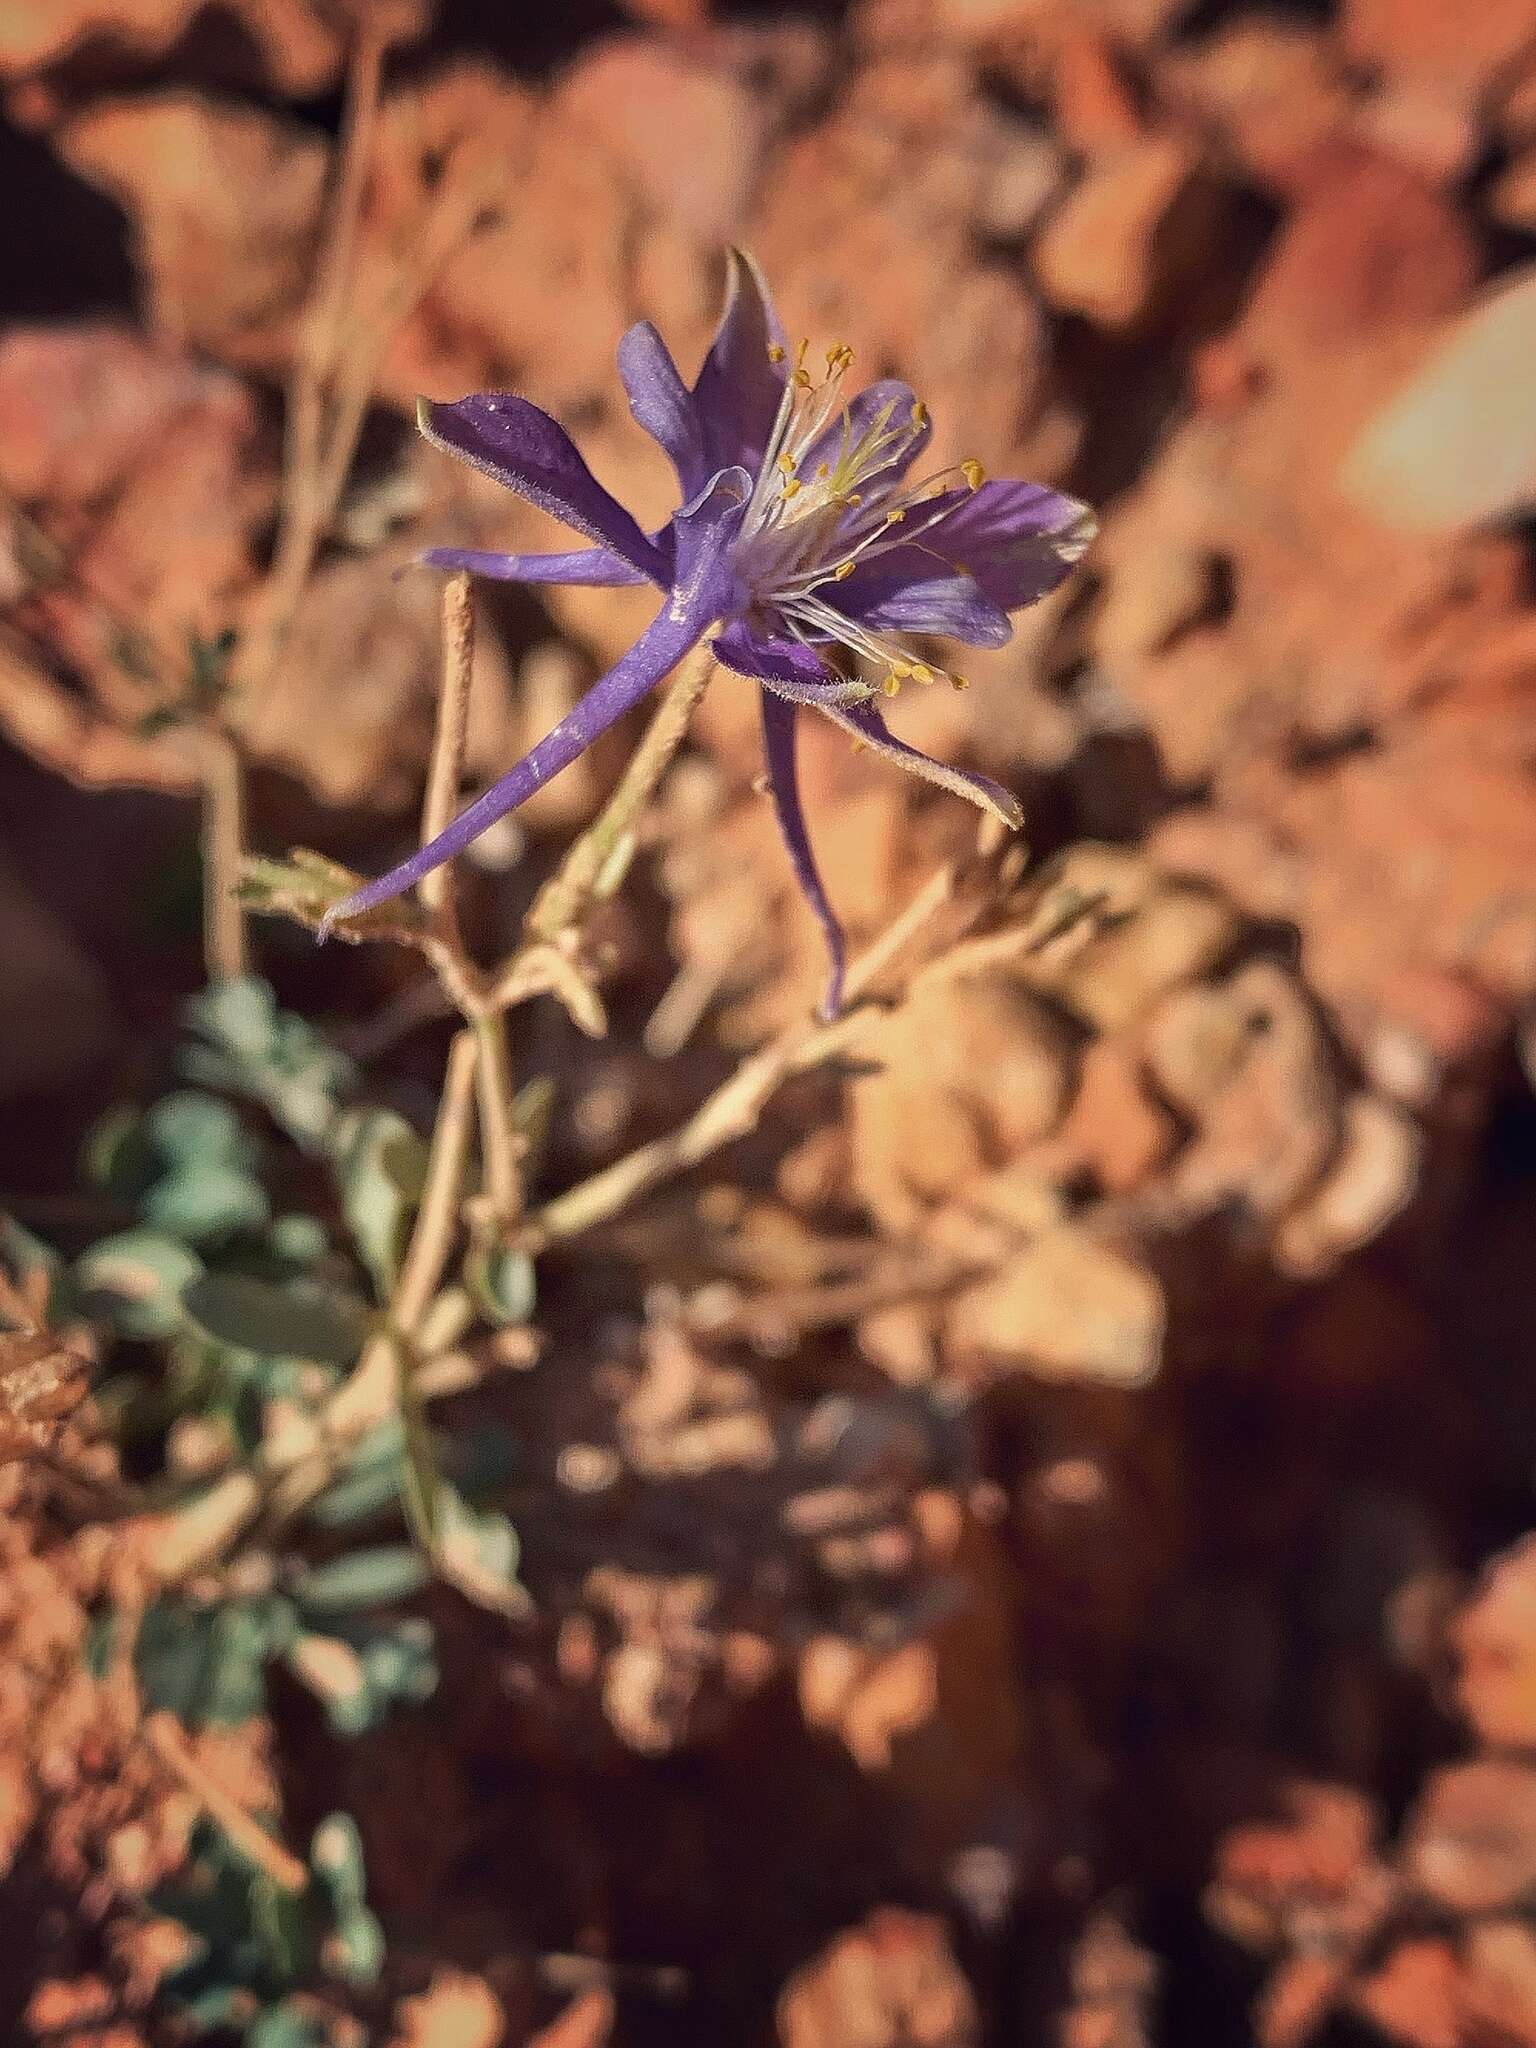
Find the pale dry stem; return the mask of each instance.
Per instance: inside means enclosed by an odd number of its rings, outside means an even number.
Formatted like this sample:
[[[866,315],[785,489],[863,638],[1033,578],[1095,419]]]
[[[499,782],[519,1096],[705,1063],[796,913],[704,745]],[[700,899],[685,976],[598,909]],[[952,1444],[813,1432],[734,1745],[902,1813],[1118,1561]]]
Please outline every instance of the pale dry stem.
[[[230,1843],[280,1890],[296,1895],[308,1889],[311,1876],[305,1864],[268,1832],[196,1758],[178,1721],[166,1711],[151,1714],[142,1724],[143,1739],[157,1758],[199,1802]]]

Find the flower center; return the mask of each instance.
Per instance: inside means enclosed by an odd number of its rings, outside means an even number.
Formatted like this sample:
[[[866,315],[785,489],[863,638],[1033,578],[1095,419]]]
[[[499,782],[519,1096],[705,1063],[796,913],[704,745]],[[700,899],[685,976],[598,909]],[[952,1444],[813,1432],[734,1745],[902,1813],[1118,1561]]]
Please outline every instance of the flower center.
[[[834,603],[838,585],[897,546],[932,555],[935,573],[967,573],[923,539],[985,480],[980,464],[970,459],[904,488],[901,480],[907,464],[928,435],[929,417],[923,401],[896,395],[877,404],[844,399],[842,384],[855,359],[852,348],[843,343],[827,351],[825,372],[817,377],[805,366],[810,344],[800,342],[741,528],[741,566],[756,605],[772,612],[792,637],[822,654],[835,645],[881,673],[850,678],[856,695],[896,694],[908,678],[927,684],[941,676],[962,689],[966,678],[925,662],[887,634],[867,629]],[[787,359],[785,349],[775,344],[768,353],[777,364]]]

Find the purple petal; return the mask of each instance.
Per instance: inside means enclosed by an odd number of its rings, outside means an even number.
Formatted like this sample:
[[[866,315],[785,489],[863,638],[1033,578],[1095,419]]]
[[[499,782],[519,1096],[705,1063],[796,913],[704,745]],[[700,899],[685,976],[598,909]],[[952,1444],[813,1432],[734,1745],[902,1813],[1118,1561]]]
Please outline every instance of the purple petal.
[[[944,635],[979,647],[998,647],[1010,640],[1013,628],[1006,612],[993,602],[970,575],[947,571],[919,546],[901,546],[860,566],[828,595],[837,610],[871,630]]]
[[[321,937],[336,921],[360,914],[400,894],[465,849],[479,835],[578,758],[596,739],[637,703],[688,653],[736,596],[736,582],[729,560],[729,545],[739,525],[743,500],[739,473],[727,472],[689,514],[674,521],[680,577],[656,618],[627,653],[520,762],[424,847],[335,906],[322,922]]]
[[[666,345],[652,323],[641,321],[627,331],[618,348],[618,366],[635,419],[672,459],[684,497],[691,497],[718,465],[708,462],[705,451],[705,438],[695,397],[685,386]]]
[[[866,686],[850,682],[828,666],[811,648],[787,636],[753,628],[745,619],[734,619],[711,641],[711,650],[723,666],[760,683],[779,696],[794,701],[817,703],[849,694],[862,695]]]
[[[845,706],[828,703],[820,707],[834,722],[896,765],[973,802],[1016,830],[1023,824],[1023,808],[1013,794],[988,777],[941,763],[905,744],[890,733],[879,711],[868,701]]]
[[[834,1018],[841,1007],[846,959],[846,945],[843,930],[830,904],[813,856],[800,801],[796,760],[796,706],[764,690],[761,703],[768,785],[781,831],[797,881],[824,931],[829,958],[829,977],[820,1012],[825,1021]]]
[[[424,565],[451,571],[462,571],[493,580],[579,585],[622,586],[642,585],[650,580],[639,569],[607,548],[596,547],[565,552],[534,554],[509,554],[476,549],[438,548],[426,551],[419,559]]]
[[[742,250],[729,251],[726,299],[721,321],[693,389],[709,469],[740,463],[755,474],[759,467],[780,406],[787,374],[783,364],[770,361],[769,348],[784,346],[781,328],[757,265]]]
[[[840,417],[812,446],[799,465],[800,474],[810,477],[821,462],[835,468],[840,453],[854,451],[888,410],[881,433],[898,435],[887,458],[863,470],[858,487],[867,497],[872,489],[887,489],[896,484],[926,448],[931,438],[931,425],[924,414],[922,425],[909,433],[917,399],[910,387],[898,379],[879,379],[856,394]]]
[[[1076,499],[1038,484],[1009,480],[985,483],[956,502],[956,508],[924,534],[922,544],[968,573],[996,605],[1011,612],[1032,604],[1063,582],[1092,540],[1097,526],[1089,508]]]
[[[427,439],[513,490],[632,564],[650,581],[665,582],[665,566],[655,545],[646,537],[629,513],[598,483],[568,435],[552,418],[528,401],[510,393],[480,393],[451,404],[418,403],[418,425]]]

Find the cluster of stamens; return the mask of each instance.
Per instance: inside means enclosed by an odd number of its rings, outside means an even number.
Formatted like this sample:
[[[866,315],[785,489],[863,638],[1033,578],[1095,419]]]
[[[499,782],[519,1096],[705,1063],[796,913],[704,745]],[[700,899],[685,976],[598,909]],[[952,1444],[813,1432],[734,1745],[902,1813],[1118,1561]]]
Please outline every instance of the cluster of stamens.
[[[864,628],[818,594],[896,546],[922,546],[922,537],[956,509],[957,493],[977,490],[985,479],[980,463],[971,458],[898,489],[905,462],[929,429],[929,414],[919,399],[898,419],[898,399],[888,400],[859,428],[841,385],[854,360],[853,348],[841,343],[827,352],[825,373],[818,378],[805,366],[809,343],[799,345],[742,527],[745,560],[758,601],[775,614],[794,638],[821,653],[834,643],[881,672],[878,681],[849,677],[849,698],[897,694],[908,679],[927,685],[941,678],[963,690],[968,679],[918,658],[890,636]],[[965,575],[965,566],[926,546],[942,570]],[[782,364],[788,353],[778,343],[769,348],[770,360]]]

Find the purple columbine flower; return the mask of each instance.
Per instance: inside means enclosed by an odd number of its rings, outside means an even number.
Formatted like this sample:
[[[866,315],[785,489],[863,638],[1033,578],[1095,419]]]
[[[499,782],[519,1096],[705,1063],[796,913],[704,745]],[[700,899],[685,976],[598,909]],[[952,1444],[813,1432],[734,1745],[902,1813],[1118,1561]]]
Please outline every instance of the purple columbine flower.
[[[823,1012],[834,1014],[841,1000],[845,942],[814,861],[796,784],[796,717],[810,706],[869,748],[1017,825],[1023,820],[1016,797],[988,778],[935,761],[891,735],[876,703],[910,680],[966,686],[963,676],[920,658],[904,636],[931,633],[990,648],[1010,639],[1010,612],[1032,604],[1061,583],[1095,534],[1087,506],[1037,483],[986,480],[974,461],[908,484],[906,475],[931,438],[928,411],[904,383],[884,378],[845,399],[852,349],[831,349],[823,373],[806,369],[807,343],[791,356],[759,272],[748,257],[732,251],[723,319],[691,390],[652,324],[641,321],[620,342],[618,365],[636,419],[668,453],[683,501],[665,528],[649,536],[596,480],[562,427],[528,400],[506,393],[475,394],[450,405],[421,401],[418,422],[428,439],[560,518],[594,545],[568,552],[526,555],[440,547],[424,555],[430,565],[505,580],[596,585],[657,585],[664,602],[642,636],[532,751],[425,847],[336,906],[326,923],[370,909],[418,882],[563,769],[658,684],[705,635],[720,664],[759,683],[769,787],[795,875],[825,933],[832,969]]]

